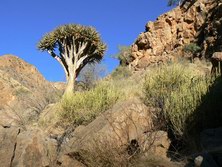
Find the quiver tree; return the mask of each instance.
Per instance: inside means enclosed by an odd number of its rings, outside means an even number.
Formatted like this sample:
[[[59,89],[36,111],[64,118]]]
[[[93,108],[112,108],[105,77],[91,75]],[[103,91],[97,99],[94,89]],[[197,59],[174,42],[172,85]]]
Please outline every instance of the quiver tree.
[[[74,92],[74,88],[75,80],[78,76],[80,72],[86,64],[92,63],[99,62],[102,58],[106,49],[106,45],[101,41],[99,33],[92,27],[85,26],[73,24],[67,24],[69,25],[64,25],[57,28],[53,31],[48,33],[42,38],[38,44],[38,48],[42,51],[46,51],[55,59],[61,64],[64,70],[66,75],[67,85],[65,92],[65,94]]]

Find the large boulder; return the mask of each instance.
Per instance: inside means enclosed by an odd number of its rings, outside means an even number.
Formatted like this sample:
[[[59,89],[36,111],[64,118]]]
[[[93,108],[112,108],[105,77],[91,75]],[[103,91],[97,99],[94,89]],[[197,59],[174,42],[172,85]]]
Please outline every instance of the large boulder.
[[[1,166],[4,167],[44,167],[55,166],[56,162],[57,154],[57,144],[56,140],[50,138],[45,135],[44,132],[38,129],[32,129],[26,130],[16,127],[4,128],[0,127],[0,152]]]
[[[170,143],[166,132],[153,132],[152,115],[151,110],[138,100],[133,99],[128,101],[117,104],[110,110],[96,118],[93,122],[86,126],[82,126],[76,129],[72,135],[63,146],[59,161],[63,165],[63,158],[68,156],[73,160],[77,159],[81,159],[81,153],[94,150],[95,154],[103,154],[108,150],[108,155],[113,156],[110,151],[117,149],[127,150],[129,154],[134,154],[137,150],[145,151],[149,150],[153,152],[153,154],[159,156],[166,157],[166,153],[169,147]]]
[[[2,128],[4,127],[0,126],[0,152],[1,166],[6,167],[11,167],[12,165],[12,163],[15,153],[14,151],[16,146],[17,137],[21,131],[21,129],[16,127],[12,128],[6,128],[8,127]]]
[[[37,129],[32,129],[34,130],[25,131],[18,135],[17,138],[14,158],[12,162],[12,166],[25,167],[41,167],[52,166],[55,164],[57,156],[57,141],[46,136],[41,130]]]
[[[214,52],[211,58],[219,62],[221,62],[222,60],[222,52]]]
[[[111,140],[115,140],[117,145],[121,145],[130,141],[134,139],[138,139],[142,137],[145,132],[152,129],[152,123],[151,114],[149,110],[145,105],[138,101],[130,100],[131,101],[124,102],[116,105],[110,110],[98,117],[91,123],[84,128],[78,129],[74,132],[72,139],[68,142],[64,149],[69,152],[83,147],[92,140],[97,137]]]

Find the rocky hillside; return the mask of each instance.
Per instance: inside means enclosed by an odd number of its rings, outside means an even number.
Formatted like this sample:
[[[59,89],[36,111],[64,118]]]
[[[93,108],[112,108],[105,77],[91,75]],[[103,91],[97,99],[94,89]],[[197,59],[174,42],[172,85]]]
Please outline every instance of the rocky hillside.
[[[159,16],[155,22],[148,22],[146,25],[146,31],[140,34],[132,46],[132,53],[133,61],[129,64],[136,69],[144,68],[152,64],[158,64],[162,62],[170,61],[176,57],[184,55],[183,50],[184,46],[191,43],[195,43],[201,47],[201,51],[197,56],[202,57],[210,58],[214,52],[222,51],[221,45],[222,37],[221,33],[222,27],[222,0],[198,0],[196,1],[187,1],[183,4],[181,6],[177,7],[169,12]]]
[[[1,113],[0,116],[0,125],[4,126],[8,126],[18,124],[22,124],[25,122],[30,121],[36,119],[40,113],[48,104],[53,102],[56,100],[55,98],[59,93],[51,83],[45,80],[45,79],[39,72],[35,67],[29,64],[15,56],[11,55],[5,55],[0,57],[0,108]]]
[[[35,67],[12,55],[5,55],[0,57],[0,102],[1,106],[0,113],[0,158],[2,167],[86,167],[90,166],[95,167],[110,164],[109,166],[126,166],[129,161],[134,154],[138,154],[138,160],[141,162],[130,162],[133,164],[141,164],[140,166],[147,164],[159,165],[168,164],[167,166],[178,166],[170,161],[167,157],[167,151],[170,145],[170,141],[166,132],[162,131],[154,131],[152,128],[152,117],[151,110],[136,98],[116,104],[95,119],[87,125],[76,126],[71,123],[67,126],[63,126],[64,123],[56,119],[51,119],[56,115],[57,105],[49,104],[55,102],[58,92],[52,84],[62,89],[63,83],[53,84],[45,80]],[[147,152],[151,150],[155,162],[145,162],[150,156]],[[136,153],[141,149],[141,154]]]
[[[127,98],[116,102],[97,115],[88,124],[75,123],[75,119],[83,119],[86,113],[86,105],[85,101],[80,111],[77,115],[77,107],[68,108],[64,114],[74,112],[72,121],[63,120],[58,111],[62,110],[61,103],[55,103],[64,88],[64,83],[51,83],[42,76],[35,67],[12,55],[5,55],[0,57],[0,158],[2,167],[102,167],[106,166],[113,167],[125,166],[140,167],[154,167],[158,166],[167,167],[176,167],[189,166],[186,161],[178,162],[171,161],[179,156],[175,147],[177,156],[168,158],[175,141],[168,136],[166,128],[158,128],[165,121],[157,118],[159,109],[146,105],[139,92],[127,94],[127,91],[132,92],[140,87],[138,74],[141,81],[143,71],[127,78],[112,81],[116,83],[118,82],[125,87],[123,82],[130,86],[137,83],[139,87],[129,87],[123,90],[126,92]],[[156,21],[147,23],[145,32],[141,33],[132,46],[132,54],[133,58],[129,65],[135,69],[139,70],[147,67],[152,64],[157,64],[175,59],[176,57],[184,55],[183,50],[184,46],[191,43],[195,43],[201,47],[201,51],[196,56],[210,58],[214,52],[221,52],[222,26],[222,4],[221,0],[199,0],[191,2],[188,0],[185,3],[169,12],[160,16]],[[215,129],[205,129],[201,132],[200,137],[201,152],[190,155],[190,166],[222,166],[221,149],[222,138],[221,129],[216,126],[205,126]],[[209,109],[209,118],[212,114],[212,106],[217,104],[216,116],[211,119],[206,118],[212,122],[216,122],[216,118],[220,118],[217,111],[221,111],[221,90],[217,100],[214,93],[210,97],[210,102],[208,102],[206,97],[202,106],[198,106],[198,113],[194,113],[194,119],[189,115],[189,120],[194,120],[202,113]],[[104,100],[110,98],[101,94],[91,93],[98,96],[88,96],[94,102],[88,101],[94,104],[95,97],[101,96]],[[198,64],[190,63],[186,67],[191,66],[200,73],[205,73],[202,67],[197,70]],[[221,119],[218,119],[218,125],[221,125]],[[106,87],[102,87],[101,92],[104,92]],[[115,91],[113,96],[121,99],[121,96],[115,96]],[[89,105],[90,111],[92,110],[93,105]],[[106,89],[110,90],[109,84]],[[65,106],[70,105],[64,102]],[[82,98],[85,94],[80,94]],[[89,116],[94,115],[89,112]],[[151,73],[156,73],[154,72],[146,70]],[[211,105],[212,98],[214,103]],[[172,81],[167,78],[166,81]],[[77,98],[77,102],[81,101]]]

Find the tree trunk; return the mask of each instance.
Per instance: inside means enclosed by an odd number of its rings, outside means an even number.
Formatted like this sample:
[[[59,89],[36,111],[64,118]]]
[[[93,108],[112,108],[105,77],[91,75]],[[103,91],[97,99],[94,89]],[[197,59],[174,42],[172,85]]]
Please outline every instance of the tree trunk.
[[[65,90],[64,95],[69,95],[74,93],[75,79],[76,79],[72,73],[67,80],[67,85]]]

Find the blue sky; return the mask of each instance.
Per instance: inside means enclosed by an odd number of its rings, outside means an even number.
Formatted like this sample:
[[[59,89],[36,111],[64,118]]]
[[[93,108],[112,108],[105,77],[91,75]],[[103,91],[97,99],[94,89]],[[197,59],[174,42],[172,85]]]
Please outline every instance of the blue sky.
[[[118,61],[110,57],[118,52],[118,45],[131,45],[140,33],[144,31],[145,25],[148,21],[153,21],[160,15],[170,10],[172,8],[167,7],[167,0],[77,0],[2,0],[0,4],[0,55],[9,54],[13,54],[36,66],[41,73],[50,81],[65,81],[64,71],[57,62],[46,53],[38,51],[36,47],[37,43],[45,33],[50,31],[60,25],[70,23],[94,26],[101,35],[103,41],[107,44],[108,48],[103,62],[107,67],[110,72],[118,65]]]

